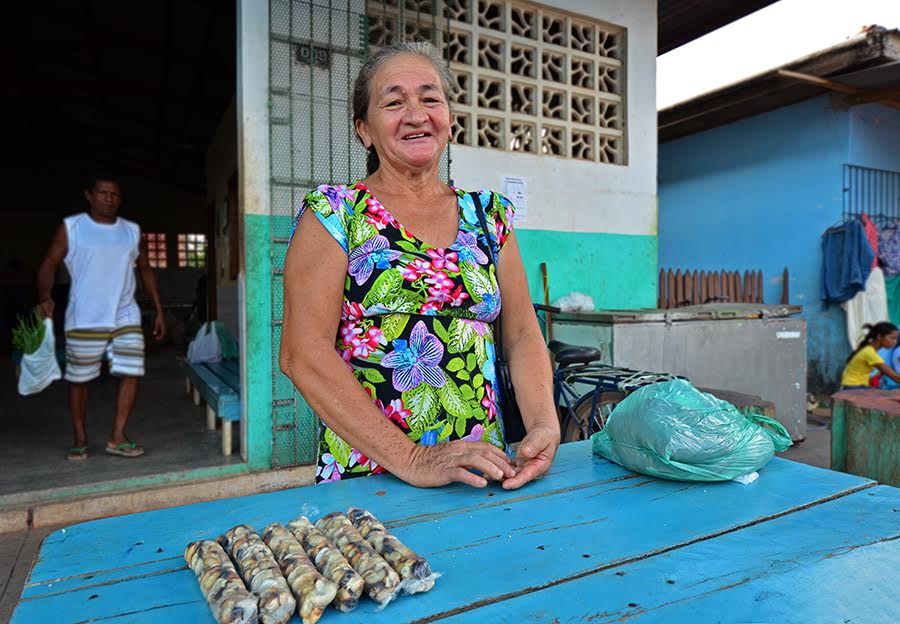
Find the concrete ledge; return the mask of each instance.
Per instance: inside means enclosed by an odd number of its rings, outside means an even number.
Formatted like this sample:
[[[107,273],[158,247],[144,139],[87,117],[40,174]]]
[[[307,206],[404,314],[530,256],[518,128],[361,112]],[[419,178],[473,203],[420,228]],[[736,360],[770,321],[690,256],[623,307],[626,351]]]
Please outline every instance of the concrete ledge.
[[[133,513],[231,497],[269,492],[309,485],[314,481],[314,466],[302,466],[261,472],[244,473],[229,477],[220,477],[170,485],[134,489],[112,493],[87,496],[0,510],[0,533],[11,532],[43,527],[65,525],[106,517]]]
[[[0,533],[6,533],[19,531],[27,529],[30,525],[29,508],[19,508],[0,511]]]

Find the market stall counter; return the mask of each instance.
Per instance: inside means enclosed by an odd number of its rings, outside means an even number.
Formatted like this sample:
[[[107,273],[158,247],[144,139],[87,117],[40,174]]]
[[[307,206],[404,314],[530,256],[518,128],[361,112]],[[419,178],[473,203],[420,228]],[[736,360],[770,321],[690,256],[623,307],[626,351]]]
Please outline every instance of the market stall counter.
[[[871,624],[900,622],[900,602],[895,591],[900,581],[900,490],[870,480],[775,458],[753,483],[687,483],[662,480],[632,473],[591,453],[590,441],[563,445],[549,474],[519,491],[506,491],[495,484],[480,490],[461,485],[419,490],[386,475],[196,504],[93,521],[60,529],[46,538],[12,619],[13,624],[215,622],[193,571],[187,567],[183,554],[187,543],[214,538],[243,523],[258,531],[275,522],[287,523],[302,514],[314,521],[330,513],[355,507],[369,510],[398,538],[426,559],[439,578],[429,592],[401,596],[382,608],[365,596],[349,614],[328,607],[320,622],[571,622],[814,622],[854,620]]]

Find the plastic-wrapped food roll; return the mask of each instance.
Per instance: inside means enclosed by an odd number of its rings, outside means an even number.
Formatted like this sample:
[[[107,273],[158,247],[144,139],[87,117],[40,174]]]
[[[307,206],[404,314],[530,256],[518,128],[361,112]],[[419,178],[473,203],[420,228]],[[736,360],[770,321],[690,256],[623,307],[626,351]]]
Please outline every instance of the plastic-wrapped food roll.
[[[356,608],[365,586],[364,580],[354,569],[330,540],[303,515],[288,524],[288,528],[303,547],[309,557],[323,575],[337,584],[337,591],[333,605],[342,612],[349,612]]]
[[[308,557],[302,546],[288,529],[280,523],[273,523],[265,528],[262,535],[263,541],[267,544],[274,555],[297,601],[299,614],[304,624],[315,624],[320,618],[324,610],[335,598],[337,586],[334,582],[322,576]]]
[[[257,597],[248,591],[227,554],[217,542],[211,540],[195,541],[188,545],[184,555],[186,561],[197,577],[202,592],[208,603],[214,617],[219,624],[258,624]]]
[[[399,576],[393,569],[372,547],[360,534],[344,514],[336,512],[321,518],[316,524],[337,547],[364,580],[366,594],[381,605],[387,604],[395,595],[400,582]]]
[[[402,543],[399,539],[392,535],[376,517],[368,511],[357,508],[350,508],[347,513],[348,517],[364,539],[372,546],[375,551],[387,561],[398,574],[402,581],[409,581],[402,584],[406,593],[417,593],[430,590],[434,585],[434,577],[427,561]]]
[[[287,624],[296,608],[296,602],[275,558],[257,533],[248,525],[237,525],[218,539],[235,561],[238,570],[249,589],[259,596],[258,610],[260,622],[264,624]]]

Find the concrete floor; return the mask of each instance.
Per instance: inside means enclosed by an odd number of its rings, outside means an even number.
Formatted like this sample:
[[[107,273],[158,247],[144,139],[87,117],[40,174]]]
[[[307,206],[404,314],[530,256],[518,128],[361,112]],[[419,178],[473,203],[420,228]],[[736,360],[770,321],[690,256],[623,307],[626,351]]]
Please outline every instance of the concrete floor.
[[[64,381],[56,382],[38,395],[22,397],[16,393],[11,362],[5,356],[0,363],[0,378],[8,381],[0,385],[0,410],[2,414],[3,434],[0,444],[0,507],[19,505],[42,499],[41,493],[50,490],[155,474],[241,462],[239,453],[226,458],[221,454],[221,431],[206,431],[205,407],[196,407],[184,392],[184,381],[177,371],[174,350],[161,349],[147,357],[147,373],[142,382],[136,405],[126,430],[127,435],[147,449],[140,458],[124,458],[105,454],[103,450],[110,431],[118,384],[117,380],[105,374],[90,384],[88,414],[89,459],[77,462],[67,460],[66,453],[72,442],[71,423],[67,405],[67,387]]]
[[[831,437],[830,422],[830,409],[817,410],[817,414],[808,416],[807,423],[807,436],[802,442],[796,443],[778,456],[802,463],[826,469],[830,468]]]

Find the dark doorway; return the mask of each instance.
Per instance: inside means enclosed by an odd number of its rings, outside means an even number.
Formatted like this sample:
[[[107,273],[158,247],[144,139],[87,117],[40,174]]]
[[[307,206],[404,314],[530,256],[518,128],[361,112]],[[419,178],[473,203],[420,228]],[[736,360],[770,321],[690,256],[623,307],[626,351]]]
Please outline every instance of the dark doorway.
[[[235,150],[236,15],[235,0],[171,0],[135,3],[110,0],[53,0],[37,3],[13,3],[5,8],[7,31],[3,38],[4,92],[0,105],[6,124],[0,161],[5,197],[0,210],[0,334],[0,408],[4,431],[0,445],[0,461],[7,474],[0,482],[0,506],[36,491],[237,462],[240,456],[222,457],[218,433],[205,430],[205,411],[186,398],[175,361],[201,320],[216,317],[217,258],[228,257],[214,248],[223,239],[219,214],[226,210],[217,190],[210,188],[210,168],[224,162],[231,176],[237,156],[224,157],[215,150]],[[76,465],[65,458],[71,435],[64,380],[33,397],[18,397],[15,388],[15,359],[9,334],[17,316],[35,305],[35,274],[53,234],[65,216],[86,210],[83,194],[87,179],[96,171],[112,172],[120,179],[124,200],[120,215],[139,224],[149,246],[170,331],[167,340],[157,345],[147,338],[147,371],[127,432],[147,449],[146,456],[135,459],[108,456],[102,451],[110,426],[117,381],[106,373],[91,383],[88,410],[89,459]],[[65,307],[66,275],[61,271],[54,292],[60,318]],[[153,309],[140,287],[137,296],[146,325],[152,323]]]

